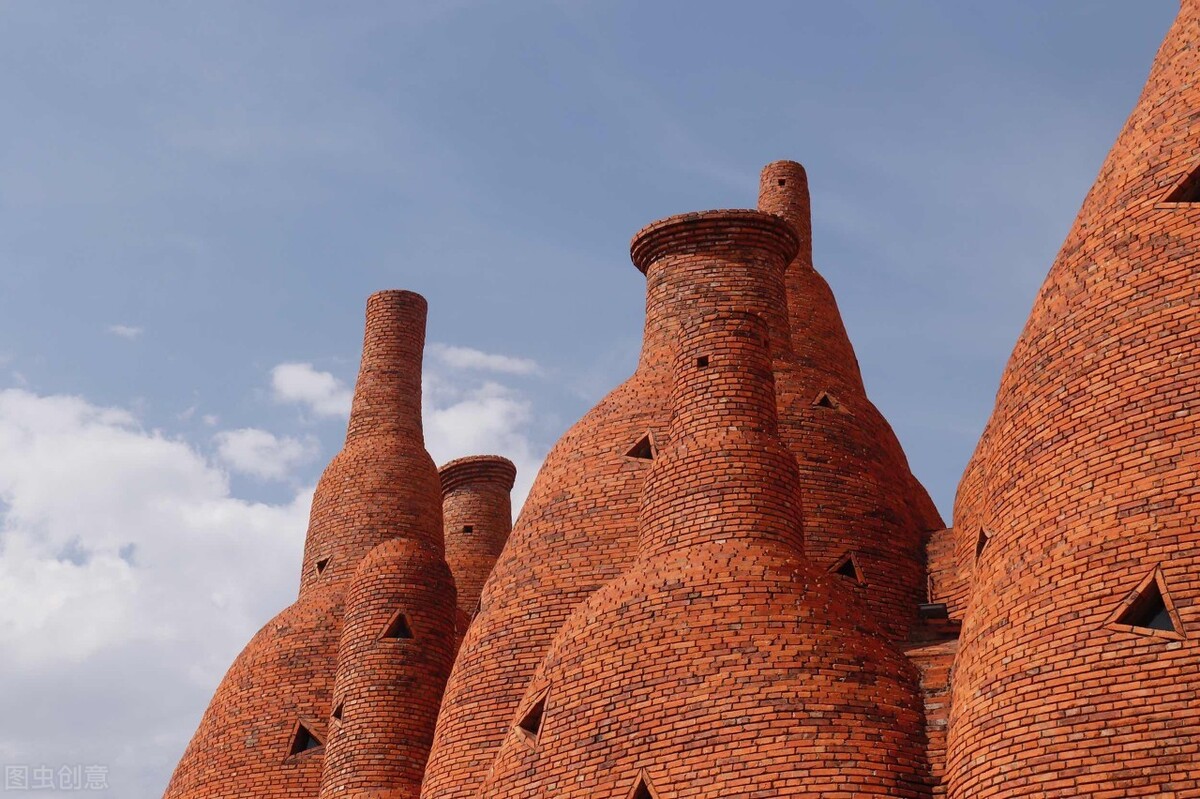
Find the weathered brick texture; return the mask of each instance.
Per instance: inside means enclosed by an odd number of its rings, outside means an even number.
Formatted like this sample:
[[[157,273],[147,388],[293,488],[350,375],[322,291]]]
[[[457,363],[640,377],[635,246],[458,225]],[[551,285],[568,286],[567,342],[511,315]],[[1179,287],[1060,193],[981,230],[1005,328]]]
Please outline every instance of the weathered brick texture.
[[[775,349],[775,374],[779,398],[781,435],[800,463],[800,491],[804,499],[807,554],[815,567],[833,567],[852,552],[862,578],[852,586],[895,640],[906,640],[927,589],[923,547],[925,535],[944,526],[924,489],[912,475],[894,432],[866,395],[855,355],[828,285],[812,265],[808,178],[800,163],[781,161],[766,165],[760,176],[759,208],[787,219],[802,243],[784,276],[791,333],[786,350]]]
[[[972,578],[955,678],[949,753],[950,796],[960,799],[1015,797],[1199,797],[1200,793],[1200,436],[1196,420],[1200,389],[1200,203],[1172,196],[1196,167],[1200,134],[1200,4],[1187,0],[1158,54],[1146,87],[1102,169],[1039,295],[1002,378],[993,414],[960,487],[954,516],[958,560]],[[1128,597],[1157,570],[1168,596],[1174,632],[1110,624]]]
[[[690,300],[675,306],[678,333],[669,434],[651,468],[642,501],[636,561],[628,571],[593,594],[561,628],[509,725],[482,795],[492,797],[628,797],[642,778],[662,797],[719,797],[741,795],[926,797],[921,707],[914,671],[879,630],[842,578],[808,566],[800,554],[803,533],[797,463],[779,437],[771,352],[771,319],[783,313],[782,269],[797,245],[789,227],[773,215],[729,210],[673,218],[646,228],[634,242],[634,262],[683,275],[677,286]],[[517,722],[540,701],[545,707],[533,735]],[[722,281],[728,272],[750,275],[737,292],[725,291]]]

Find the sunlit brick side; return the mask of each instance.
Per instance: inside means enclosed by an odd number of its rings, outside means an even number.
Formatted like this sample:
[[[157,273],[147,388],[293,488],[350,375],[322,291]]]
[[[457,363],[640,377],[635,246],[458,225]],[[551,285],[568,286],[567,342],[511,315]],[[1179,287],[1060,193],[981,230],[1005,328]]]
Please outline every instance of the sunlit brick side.
[[[424,446],[420,407],[421,367],[425,325],[425,300],[406,291],[374,294],[368,305],[368,335],[345,448],[340,456],[345,464],[369,464],[369,470],[335,472],[336,458],[322,481],[336,477],[338,501],[323,512],[321,532],[333,540],[334,551],[356,552],[365,541],[379,541],[358,563],[347,592],[320,798],[417,797],[431,742],[439,705],[455,652],[455,587],[444,553],[441,489],[438,473]]]
[[[769,321],[743,305],[770,281],[742,282],[746,295],[713,290],[705,275],[740,271],[736,262],[756,264],[762,276],[780,272],[796,243],[786,226],[764,213],[712,212],[679,217],[643,231],[635,241],[635,256],[657,246],[655,261],[698,282],[686,292],[692,301],[676,306],[679,321],[668,440],[652,465],[642,501],[637,559],[629,571],[593,594],[565,623],[520,702],[481,795],[501,799],[552,795],[565,797],[632,796],[639,779],[647,780],[653,795],[686,799],[741,795],[921,797],[929,795],[916,672],[883,635],[841,579],[808,567],[803,560],[799,481],[795,460],[778,436]],[[522,728],[521,718],[541,701],[545,703],[535,735]],[[772,223],[777,226],[773,255],[763,243]]]
[[[970,563],[973,579],[955,678],[949,750],[950,796],[959,799],[1033,797],[1200,797],[1200,427],[1200,204],[1171,199],[1197,165],[1200,113],[1200,3],[1188,0],[1158,53],[1143,93],[1102,168],[1038,296],[1001,381],[994,411],[958,494],[954,526],[960,563]],[[1157,571],[1170,598],[1172,631],[1112,623],[1131,594]]]

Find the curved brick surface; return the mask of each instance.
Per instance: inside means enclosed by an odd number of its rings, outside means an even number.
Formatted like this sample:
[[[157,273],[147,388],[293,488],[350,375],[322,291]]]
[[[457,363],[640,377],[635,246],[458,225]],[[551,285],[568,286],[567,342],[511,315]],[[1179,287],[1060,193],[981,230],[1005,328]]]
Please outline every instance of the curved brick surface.
[[[374,294],[368,301],[364,349],[345,446],[326,469],[316,489],[305,548],[299,600],[264,627],[248,645],[222,681],[166,792],[167,799],[219,799],[252,796],[317,796],[325,752],[323,747],[288,756],[297,723],[302,722],[325,743],[342,629],[344,594],[364,555],[402,530],[431,547],[441,546],[441,511],[439,482],[433,463],[424,451],[420,422],[420,370],[426,303],[419,295],[398,290]],[[453,590],[450,586],[448,628],[453,629]]]
[[[809,378],[793,356],[793,340],[823,334],[813,326],[789,329],[787,305],[828,304],[817,316],[838,329],[851,365],[840,369],[858,381],[858,369],[827,286],[822,294],[808,289],[814,275],[803,241],[794,242],[799,216],[792,217],[793,234],[756,211],[731,211],[738,221],[739,248],[758,254],[748,261],[730,261],[717,270],[671,251],[672,241],[713,223],[713,213],[681,215],[654,223],[635,238],[631,256],[647,278],[647,308],[642,354],[637,371],[569,431],[550,452],[484,592],[478,616],[465,639],[447,689],[423,794],[426,799],[457,799],[475,795],[528,682],[554,634],[575,605],[630,564],[635,544],[637,498],[649,462],[625,454],[649,430],[658,446],[668,446],[666,399],[670,359],[677,345],[681,307],[695,301],[698,269],[714,290],[768,320],[785,442],[800,457],[819,439],[820,453],[803,459],[804,490],[830,482],[829,469],[856,470],[859,479],[840,478],[814,518],[822,521],[811,529],[820,567],[829,568],[849,549],[862,550],[869,584],[851,589],[873,602],[878,616],[898,639],[906,634],[916,603],[924,597],[924,566],[919,552],[920,530],[943,527],[924,492],[910,475],[897,445],[891,459],[870,454],[880,448],[870,435],[895,443],[890,430],[857,389],[841,391],[856,417],[830,417],[814,406],[818,386],[834,385],[827,380]],[[787,248],[802,255],[782,261],[765,255],[788,240]],[[836,354],[811,358],[824,366],[813,374],[835,371]],[[922,521],[910,521],[909,500],[926,508]],[[856,431],[848,447],[836,439],[846,428]],[[808,271],[800,281],[790,277],[799,265]],[[840,524],[832,535],[825,520],[837,517]],[[885,529],[876,541],[864,532]],[[801,195],[807,225],[807,188]],[[824,344],[803,344],[816,354]],[[788,304],[778,302],[781,290],[787,292]]]
[[[781,435],[798,460],[805,508],[806,553],[814,567],[834,567],[850,552],[862,571],[862,584],[849,583],[893,638],[905,640],[916,618],[916,607],[927,596],[923,544],[927,533],[944,527],[925,490],[913,476],[893,431],[866,395],[855,356],[830,289],[812,265],[811,230],[807,177],[801,164],[781,160],[765,166],[760,177],[759,209],[783,217],[794,229],[801,244],[784,277],[791,330],[790,352],[775,352]]]
[[[960,490],[955,515],[958,559],[975,565],[956,674],[949,757],[951,797],[1200,797],[1200,496],[1197,492],[1200,436],[1197,426],[1200,308],[1200,205],[1163,202],[1195,167],[1200,132],[1200,4],[1188,0],[1159,52],[1144,92],[1111,152],[1034,305],[1002,380],[994,412]],[[1107,626],[1124,601],[1157,568],[1161,572],[1185,637]],[[979,530],[988,529],[991,538],[975,563]]]
[[[321,481],[336,481],[336,501],[319,506],[314,499],[314,519],[321,518],[320,537],[311,536],[309,551],[318,552],[321,541],[331,542],[336,551],[356,554],[367,542],[377,542],[364,557],[359,557],[346,599],[345,621],[340,639],[332,709],[340,711],[331,722],[320,797],[416,798],[432,739],[439,703],[455,652],[456,592],[444,552],[440,479],[424,446],[420,412],[420,382],[425,323],[425,300],[406,291],[374,294],[368,304],[368,334],[345,447]],[[402,635],[394,635],[398,618]]]
[[[451,461],[439,469],[442,491],[446,560],[452,572],[457,590],[457,604],[467,623],[477,610],[483,586],[504,546],[512,528],[511,490],[516,476],[516,469],[512,462],[500,456],[472,456]]]
[[[341,590],[333,586],[312,591],[272,619],[254,636],[226,673],[175,771],[165,793],[166,799],[242,799],[246,797],[315,797],[322,769],[322,750],[288,756],[298,720],[307,722],[318,736],[324,736],[330,700],[342,611]]]
[[[417,798],[432,739],[439,705],[455,652],[454,617],[455,585],[438,547],[404,537],[381,543],[363,561],[348,593],[332,707],[340,709],[341,720],[331,719],[320,797]],[[398,613],[403,615],[410,638],[386,637],[386,632]]]
[[[772,254],[743,232],[749,217],[716,212],[649,227],[635,240],[634,253],[652,237],[660,259],[692,277],[691,302],[676,307],[684,323],[674,372],[669,439],[651,469],[643,497],[637,560],[629,571],[591,596],[562,628],[513,719],[482,794],[490,797],[631,796],[638,777],[648,778],[660,797],[708,797],[766,794],[796,796],[926,796],[928,789],[915,675],[836,576],[815,576],[799,556],[802,540],[797,463],[778,436],[768,321],[707,278],[740,260],[779,278],[795,242],[780,236]],[[541,699],[546,705],[535,737],[515,723]]]

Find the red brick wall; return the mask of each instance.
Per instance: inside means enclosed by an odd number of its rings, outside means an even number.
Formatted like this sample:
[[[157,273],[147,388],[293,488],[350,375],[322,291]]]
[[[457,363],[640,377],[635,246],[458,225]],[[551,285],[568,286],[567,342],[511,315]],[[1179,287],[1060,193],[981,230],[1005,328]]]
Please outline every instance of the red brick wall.
[[[687,269],[668,269],[635,255],[647,278],[647,309],[642,354],[637,371],[568,432],[549,454],[484,592],[479,616],[465,639],[448,686],[423,794],[426,799],[463,799],[476,793],[525,687],[553,635],[575,605],[631,563],[636,522],[635,503],[649,462],[624,457],[627,450],[649,430],[660,447],[668,446],[666,396],[670,360],[677,347],[680,309],[694,299],[693,277]],[[817,491],[812,523],[805,526],[818,568],[829,568],[851,548],[866,572],[866,586],[851,586],[899,641],[904,639],[926,585],[920,532],[943,526],[926,494],[912,476],[889,427],[865,397],[854,357],[829,289],[811,267],[811,251],[803,246],[783,277],[786,305],[772,305],[749,273],[757,267],[738,264],[710,277],[718,289],[766,317],[770,329],[783,440],[801,460],[802,497]],[[794,228],[807,228],[807,184],[795,184],[766,204],[769,210],[789,209]],[[832,387],[843,408],[831,414],[814,404],[820,392]],[[768,166],[804,176],[799,165],[782,162]],[[788,324],[788,308],[799,309],[800,324]],[[771,295],[779,292],[779,278],[775,271]]]
[[[560,631],[513,717],[482,794],[491,797],[630,796],[639,777],[647,779],[661,797],[723,797],[764,791],[772,796],[928,795],[916,674],[882,634],[840,579],[809,570],[799,554],[802,533],[796,461],[779,438],[769,344],[770,324],[747,304],[783,305],[780,276],[792,243],[788,228],[771,216],[749,212],[713,212],[669,219],[642,232],[634,245],[635,256],[692,281],[680,287],[691,301],[675,306],[681,320],[669,435],[651,469],[643,500],[637,560],[629,571],[589,597]],[[524,711],[545,696],[545,713],[535,741],[514,726]],[[750,275],[733,294],[722,289],[727,274]]]
[[[327,743],[339,641],[345,640],[342,627],[344,595],[366,553],[399,534],[441,551],[440,487],[435,467],[423,447],[420,420],[420,376],[426,306],[424,299],[409,292],[379,292],[368,300],[364,350],[345,447],[328,466],[317,486],[306,544],[299,600],[260,630],[235,662],[217,690],[166,791],[166,799],[218,799],[249,796],[316,797],[319,788],[325,752],[322,748],[288,757],[297,724],[302,722]],[[433,679],[421,687],[420,702],[434,696],[434,705],[406,720],[404,731],[419,738],[431,736],[438,691]],[[435,631],[436,640],[453,639],[453,587],[447,571],[441,602],[448,602],[447,631]]]
[[[451,461],[439,468],[442,490],[446,560],[454,576],[458,599],[458,607],[468,621],[473,616],[478,606],[483,586],[504,546],[513,526],[510,494],[516,474],[515,466],[505,458],[497,456],[472,456]]]
[[[760,179],[759,209],[785,218],[802,243],[784,276],[791,333],[786,350],[776,349],[775,373],[780,413],[781,435],[799,462],[801,495],[805,504],[806,553],[815,567],[833,568],[850,552],[861,570],[862,582],[848,582],[896,641],[906,641],[927,587],[922,545],[925,532],[943,526],[925,491],[913,477],[891,428],[866,396],[857,361],[829,287],[812,266],[808,181],[802,165],[782,160],[765,166]],[[817,400],[826,395],[833,407],[825,407]]]
[[[1196,165],[1200,130],[1200,8],[1189,0],[1160,51],[1141,99],[1115,144],[1039,295],[1002,379],[994,412],[960,489],[955,519],[959,561],[975,563],[956,676],[949,753],[950,795],[960,799],[1011,797],[1199,797],[1200,785],[1200,495],[1197,488],[1200,442],[1195,416],[1200,393],[1200,205],[1163,202]],[[1108,626],[1129,593],[1160,568],[1185,636],[1147,635]],[[991,538],[976,562],[978,530],[988,529]]]

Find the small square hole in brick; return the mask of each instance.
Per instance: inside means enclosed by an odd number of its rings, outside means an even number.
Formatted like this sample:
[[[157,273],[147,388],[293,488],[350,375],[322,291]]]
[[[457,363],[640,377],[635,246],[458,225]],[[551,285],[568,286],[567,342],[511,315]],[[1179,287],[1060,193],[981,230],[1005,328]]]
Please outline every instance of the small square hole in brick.
[[[709,365],[709,356],[701,356],[696,359],[696,366],[699,368],[707,368]]]
[[[462,533],[467,534],[472,534],[474,529],[472,525],[464,525],[462,528]]]

